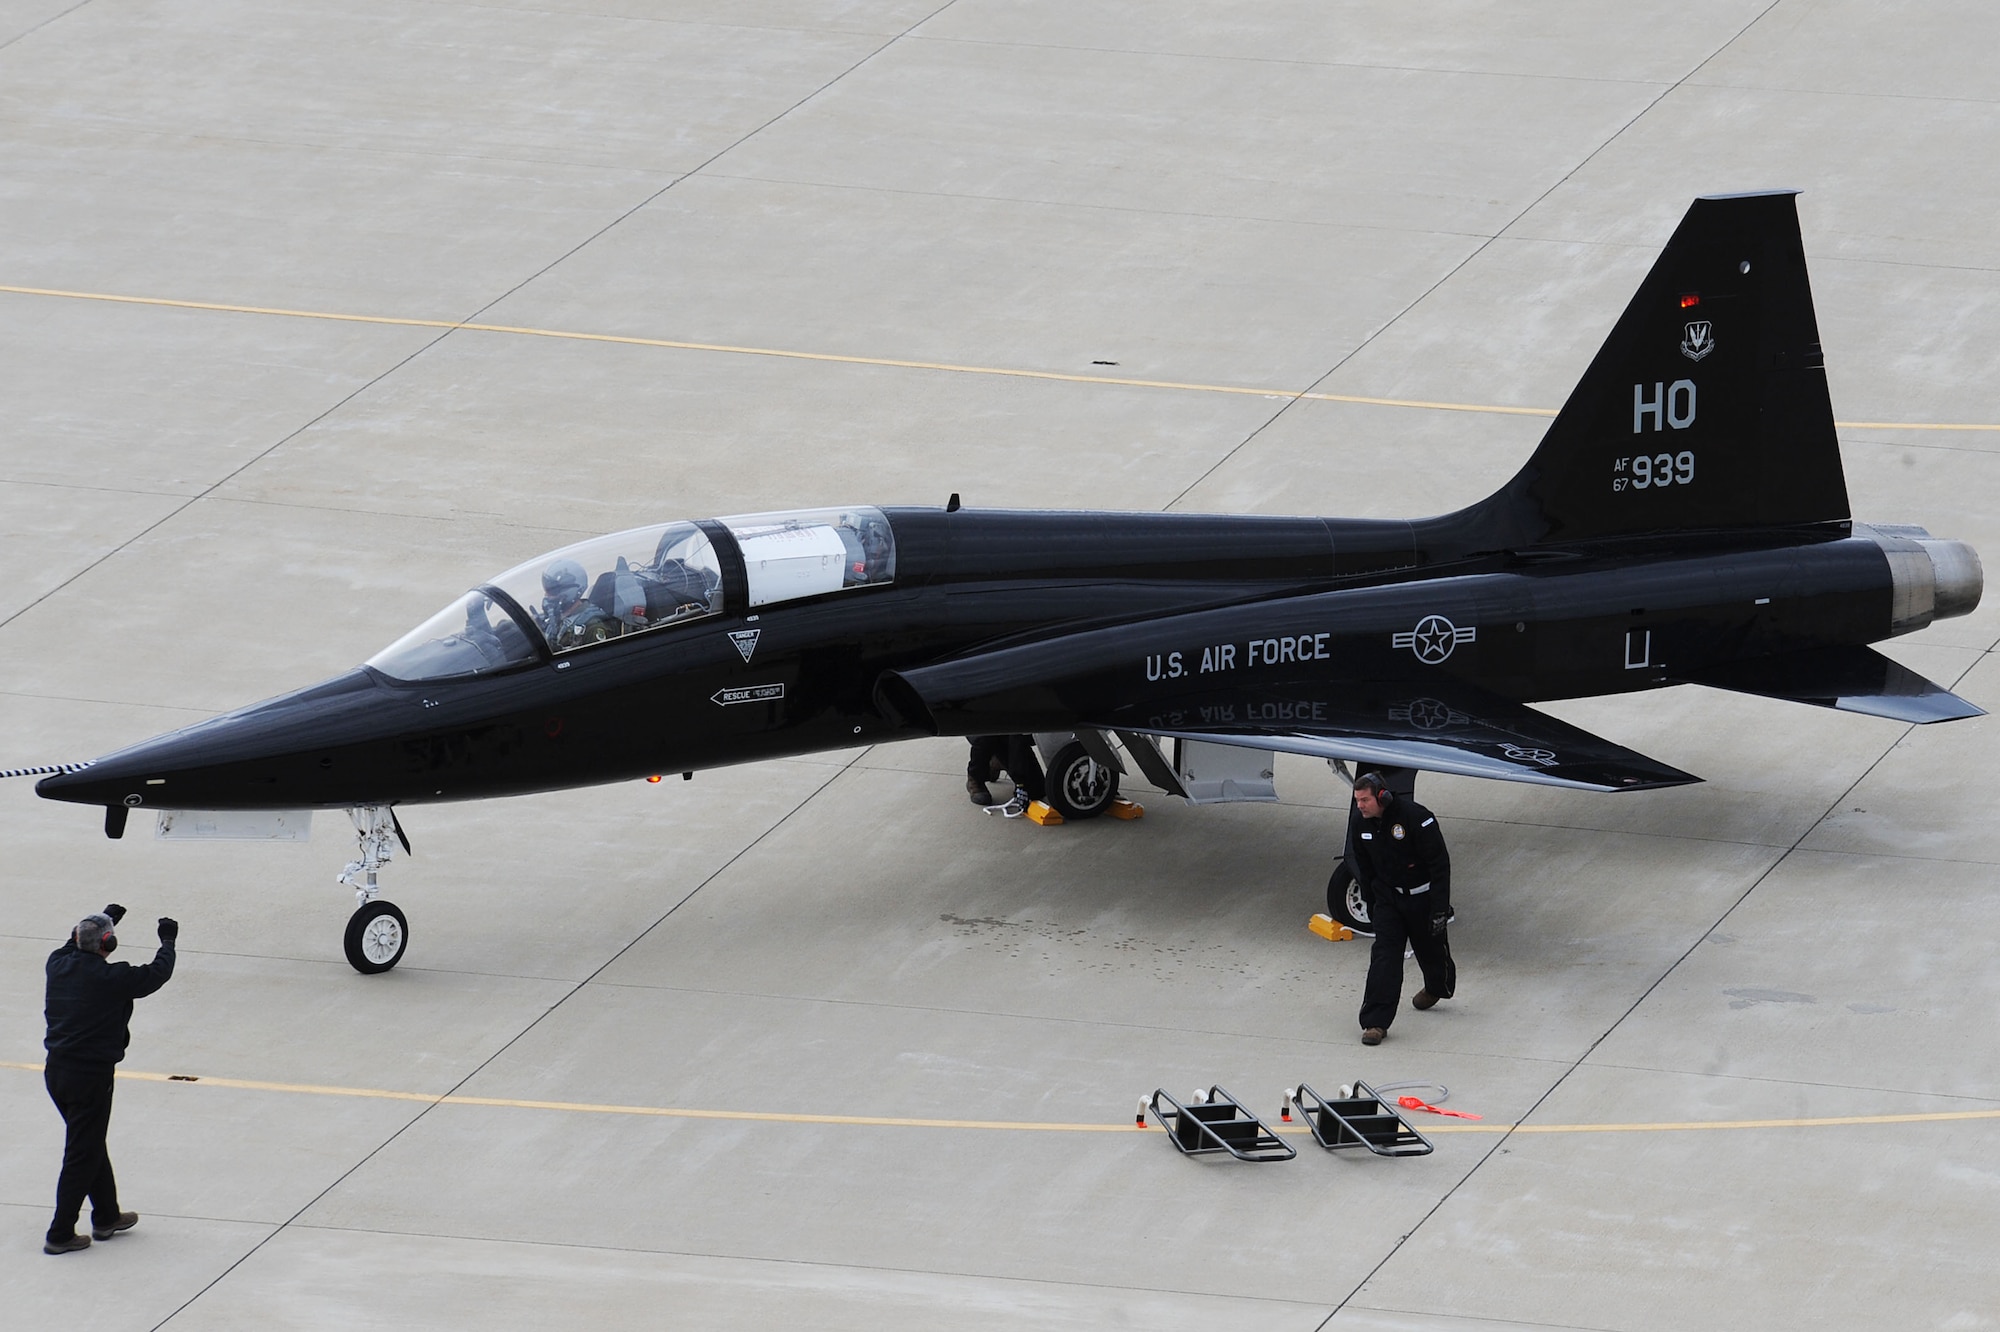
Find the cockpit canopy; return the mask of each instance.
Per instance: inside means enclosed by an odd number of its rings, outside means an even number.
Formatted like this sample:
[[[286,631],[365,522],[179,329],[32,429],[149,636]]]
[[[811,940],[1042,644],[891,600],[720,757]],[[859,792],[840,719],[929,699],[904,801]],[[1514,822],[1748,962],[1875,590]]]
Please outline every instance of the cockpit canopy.
[[[746,609],[894,581],[894,534],[881,510],[862,507],[737,516],[718,520],[735,548],[724,554],[695,522],[674,522],[595,538],[528,561],[468,593],[367,661],[369,666],[392,678],[414,681],[493,673],[605,641],[725,613],[724,558],[738,572]]]

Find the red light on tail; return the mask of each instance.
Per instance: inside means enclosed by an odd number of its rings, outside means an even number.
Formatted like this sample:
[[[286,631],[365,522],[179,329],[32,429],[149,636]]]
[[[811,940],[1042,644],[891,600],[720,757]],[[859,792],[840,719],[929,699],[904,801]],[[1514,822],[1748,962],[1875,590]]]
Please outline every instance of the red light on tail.
[[[1694,307],[1700,305],[1700,296],[1696,293],[1690,293],[1681,295],[1680,300],[1681,308],[1685,309]]]

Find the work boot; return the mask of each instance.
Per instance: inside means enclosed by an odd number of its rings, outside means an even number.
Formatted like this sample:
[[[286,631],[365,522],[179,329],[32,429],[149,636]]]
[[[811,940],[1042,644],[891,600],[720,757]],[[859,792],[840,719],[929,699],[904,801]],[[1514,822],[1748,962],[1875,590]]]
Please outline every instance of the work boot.
[[[1438,1002],[1438,997],[1433,995],[1426,989],[1420,989],[1412,999],[1412,1006],[1419,1011],[1429,1010]]]
[[[980,806],[990,806],[993,802],[992,794],[986,785],[974,776],[968,775],[966,782],[966,789],[971,803]]]
[[[131,1229],[138,1223],[139,1215],[133,1212],[120,1212],[116,1220],[111,1225],[102,1225],[93,1220],[91,1231],[91,1238],[100,1241],[106,1240],[121,1232]]]
[[[45,1239],[44,1253],[54,1255],[78,1251],[90,1247],[91,1240],[89,1236],[73,1234],[66,1240]]]
[[[1369,1027],[1362,1031],[1361,1040],[1364,1045],[1373,1046],[1381,1044],[1386,1035],[1386,1029],[1378,1027]]]

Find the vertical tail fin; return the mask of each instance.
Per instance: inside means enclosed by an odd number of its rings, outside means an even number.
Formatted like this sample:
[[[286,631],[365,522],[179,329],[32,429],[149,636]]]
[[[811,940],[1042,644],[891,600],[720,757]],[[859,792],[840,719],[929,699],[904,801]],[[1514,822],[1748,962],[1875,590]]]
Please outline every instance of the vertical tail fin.
[[[1846,521],[1849,510],[1793,192],[1774,192],[1697,198],[1524,469],[1496,495],[1456,517],[1489,549],[1637,534]]]

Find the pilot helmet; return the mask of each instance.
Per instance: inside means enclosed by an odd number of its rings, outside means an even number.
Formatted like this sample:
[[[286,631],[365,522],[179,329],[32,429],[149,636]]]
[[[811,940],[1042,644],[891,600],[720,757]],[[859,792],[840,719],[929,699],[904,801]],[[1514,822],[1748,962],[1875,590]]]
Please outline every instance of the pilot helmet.
[[[556,610],[566,608],[583,597],[587,583],[586,570],[574,560],[560,559],[550,563],[541,575],[545,596],[544,606]]]

